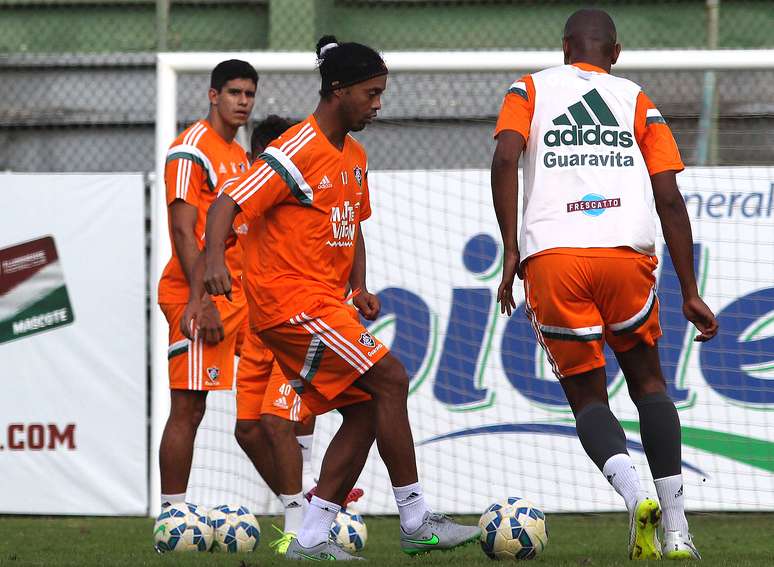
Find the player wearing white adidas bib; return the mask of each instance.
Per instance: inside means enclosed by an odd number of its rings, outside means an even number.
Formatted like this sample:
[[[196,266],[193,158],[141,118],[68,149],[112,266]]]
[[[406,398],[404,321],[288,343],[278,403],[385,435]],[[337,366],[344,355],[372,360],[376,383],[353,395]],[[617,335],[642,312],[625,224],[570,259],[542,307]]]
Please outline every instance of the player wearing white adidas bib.
[[[698,558],[684,515],[679,416],[667,392],[658,357],[657,339],[661,336],[655,290],[655,227],[653,214],[656,210],[682,289],[684,314],[699,330],[698,341],[710,340],[718,330],[714,315],[699,297],[694,273],[690,222],[675,180],[683,165],[669,127],[655,106],[635,83],[609,74],[620,53],[614,22],[600,10],[580,10],[571,16],[565,25],[563,44],[566,64],[523,77],[511,85],[502,107],[495,132],[497,144],[492,166],[493,197],[505,249],[503,277],[498,293],[501,310],[510,314],[513,307],[512,288],[515,275],[524,279],[527,314],[565,392],[576,419],[576,431],[585,450],[625,501],[630,514],[629,556],[633,559],[661,558]],[[630,395],[639,411],[641,438],[661,504],[646,496],[627,451],[625,433],[608,407],[603,342],[610,344],[626,377]],[[524,210],[519,242],[516,237],[517,165],[524,151]],[[663,547],[655,536],[663,511],[665,533]]]

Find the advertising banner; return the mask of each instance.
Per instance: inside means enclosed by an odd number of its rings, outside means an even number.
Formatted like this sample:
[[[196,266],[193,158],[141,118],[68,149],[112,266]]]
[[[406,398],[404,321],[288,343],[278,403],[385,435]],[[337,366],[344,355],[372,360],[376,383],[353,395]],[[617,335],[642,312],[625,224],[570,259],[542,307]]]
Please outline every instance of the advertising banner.
[[[40,175],[0,174],[0,190],[4,204],[0,211],[0,372],[4,385],[0,403],[0,513],[117,515],[147,513],[147,463],[146,294],[144,184],[141,174],[81,175]]]
[[[514,290],[517,307],[511,318],[501,314],[496,298],[503,263],[499,231],[492,204],[488,170],[370,172],[372,217],[363,223],[368,255],[368,287],[382,298],[382,315],[370,328],[404,364],[410,377],[409,409],[421,480],[430,505],[441,512],[480,513],[494,500],[519,495],[552,512],[623,510],[623,503],[582,449],[575,432],[575,422],[561,388],[525,314],[523,284],[517,280]],[[691,168],[677,177],[693,227],[695,270],[702,295],[718,317],[720,332],[711,343],[694,343],[695,329],[683,317],[679,282],[659,229],[657,281],[662,336],[659,349],[668,392],[678,407],[682,424],[683,464],[687,508],[694,510],[774,510],[774,168]],[[233,440],[233,398],[208,401],[219,410],[207,416],[198,440],[189,498],[208,506],[235,496],[261,513],[279,510],[273,498]],[[625,381],[612,352],[606,348],[609,400],[625,431],[628,447],[644,484],[655,494],[639,434],[638,413],[628,394]],[[367,494],[355,507],[366,513],[396,513],[389,478],[375,446],[358,484]],[[314,453],[317,466],[341,418],[335,412],[319,418]],[[605,208],[581,207],[571,214],[583,215],[590,231]]]

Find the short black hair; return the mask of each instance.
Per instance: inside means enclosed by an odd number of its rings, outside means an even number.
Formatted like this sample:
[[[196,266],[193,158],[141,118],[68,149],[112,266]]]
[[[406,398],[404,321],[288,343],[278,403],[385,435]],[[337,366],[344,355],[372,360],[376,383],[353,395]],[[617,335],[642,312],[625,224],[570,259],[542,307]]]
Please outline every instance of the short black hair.
[[[333,35],[325,35],[318,41],[316,49],[318,60],[318,66],[321,76],[320,96],[326,96],[335,90],[366,81],[375,77],[388,74],[388,70],[384,61],[379,53],[370,47],[362,44],[352,42],[346,43],[339,43]]]
[[[264,148],[271,142],[277,138],[295,123],[289,119],[281,117],[277,115],[269,115],[263,120],[256,124],[251,135],[250,146],[250,151],[253,158],[257,157],[257,150],[259,147]]]
[[[597,53],[607,56],[611,56],[617,42],[617,32],[615,24],[611,16],[603,10],[597,9],[580,9],[573,13],[566,21],[562,38],[570,42],[576,52],[587,55]]]
[[[247,79],[252,80],[257,86],[258,80],[258,74],[254,67],[244,60],[230,59],[219,63],[213,70],[211,74],[210,88],[214,89],[219,92],[227,82],[236,79]]]

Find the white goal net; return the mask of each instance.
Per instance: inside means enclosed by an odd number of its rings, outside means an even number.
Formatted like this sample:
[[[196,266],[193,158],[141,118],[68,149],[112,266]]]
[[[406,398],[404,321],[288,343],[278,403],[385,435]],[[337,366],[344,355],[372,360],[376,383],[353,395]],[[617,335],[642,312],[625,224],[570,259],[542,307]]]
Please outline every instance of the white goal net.
[[[411,376],[410,412],[421,479],[431,506],[442,512],[479,513],[494,500],[513,495],[528,498],[550,512],[622,510],[620,500],[584,452],[575,435],[573,416],[523,314],[523,291],[516,285],[517,310],[511,318],[500,315],[495,300],[501,265],[500,237],[491,201],[489,178],[494,121],[508,86],[522,74],[562,62],[559,52],[449,52],[385,54],[391,72],[379,120],[357,136],[368,150],[373,217],[363,224],[368,250],[368,288],[380,294],[384,312],[371,328],[402,361]],[[688,168],[678,179],[693,225],[697,276],[705,299],[719,317],[721,332],[714,341],[702,345],[692,342],[692,328],[682,317],[679,287],[672,264],[660,241],[658,280],[663,336],[659,346],[669,391],[680,411],[687,507],[694,510],[774,510],[774,139],[774,51],[625,51],[613,71],[640,83],[673,128]],[[158,55],[157,180],[168,145],[184,127],[206,114],[208,72],[222,59],[241,58],[252,62],[261,74],[253,118],[257,121],[271,113],[300,120],[315,108],[319,83],[312,53],[182,53]],[[213,393],[197,439],[188,499],[205,506],[237,501],[259,514],[279,512],[280,507],[234,441],[235,402],[231,393]],[[154,460],[168,410],[166,323],[154,304],[152,340],[153,373],[152,454]],[[607,350],[610,404],[626,430],[628,446],[644,481],[651,482],[639,435],[636,409],[628,397],[623,376]],[[395,513],[389,478],[375,448],[358,483],[367,492],[358,509],[368,513]],[[156,186],[154,199],[153,286],[170,254],[163,189]],[[313,455],[316,468],[340,420],[336,413],[319,418]],[[696,167],[701,140],[712,141],[714,166]],[[716,116],[714,131],[700,130],[702,107],[712,107]],[[157,508],[158,474],[156,461],[152,462],[151,509]]]

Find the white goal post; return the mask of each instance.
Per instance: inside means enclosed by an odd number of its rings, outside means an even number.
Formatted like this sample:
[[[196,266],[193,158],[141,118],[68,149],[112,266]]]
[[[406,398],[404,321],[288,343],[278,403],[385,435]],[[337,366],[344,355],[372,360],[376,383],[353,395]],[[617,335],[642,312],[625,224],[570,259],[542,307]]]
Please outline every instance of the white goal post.
[[[165,158],[168,147],[177,135],[177,79],[180,74],[207,73],[218,63],[227,58],[243,59],[252,64],[260,75],[276,73],[316,73],[316,62],[313,52],[243,52],[211,53],[180,52],[176,53],[158,53],[157,58],[157,101],[155,143],[156,168],[151,200],[151,264],[150,268],[151,316],[150,366],[151,370],[151,460],[149,496],[151,513],[156,514],[159,508],[158,497],[160,490],[158,467],[158,449],[169,406],[166,349],[166,321],[157,306],[157,283],[170,254],[170,244],[167,235],[167,212],[163,182]],[[391,73],[511,72],[516,79],[519,72],[533,71],[563,63],[560,51],[484,51],[440,52],[422,51],[418,52],[385,52],[384,57]],[[774,50],[656,50],[624,51],[614,68],[614,72],[631,71],[705,71],[774,70]],[[501,101],[493,99],[493,114]]]

